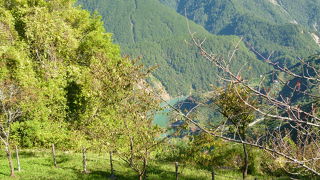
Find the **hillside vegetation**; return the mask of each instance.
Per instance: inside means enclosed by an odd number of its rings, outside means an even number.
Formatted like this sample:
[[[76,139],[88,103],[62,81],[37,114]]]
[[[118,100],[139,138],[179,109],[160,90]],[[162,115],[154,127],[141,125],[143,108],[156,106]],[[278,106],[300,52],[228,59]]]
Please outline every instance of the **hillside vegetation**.
[[[148,67],[159,64],[159,68],[153,72],[154,76],[163,84],[171,96],[186,95],[196,91],[209,90],[211,84],[217,85],[218,81],[217,72],[216,68],[200,56],[195,48],[185,42],[190,40],[190,35],[188,31],[186,19],[171,9],[163,5],[158,0],[132,0],[128,1],[96,0],[90,1],[80,0],[79,3],[86,9],[99,12],[105,24],[106,29],[114,34],[115,42],[121,45],[122,49],[122,54],[127,54],[134,57],[139,56],[143,56],[142,61]],[[189,21],[192,31],[196,32],[202,38],[206,37],[206,42],[207,48],[220,55],[227,56],[228,52],[234,48],[235,44],[239,41],[239,37],[233,36],[222,36],[210,34],[201,26]],[[269,67],[258,61],[255,55],[251,52],[241,43],[240,50],[237,55],[237,59],[234,67],[239,68],[239,64],[247,64],[246,68],[252,68],[251,77],[257,76],[268,71]]]
[[[289,65],[295,64],[297,57],[302,58],[314,53],[319,52],[319,46],[310,33],[315,33],[319,35],[318,29],[319,21],[320,3],[318,0],[306,1],[282,1],[260,0],[256,1],[246,0],[241,1],[235,0],[179,0],[174,3],[164,0],[159,1],[177,10],[180,14],[184,15],[186,10],[188,18],[201,25],[213,34],[226,35],[232,35],[243,36],[248,47],[254,47],[260,53],[266,57],[273,52],[272,58],[276,61]]]

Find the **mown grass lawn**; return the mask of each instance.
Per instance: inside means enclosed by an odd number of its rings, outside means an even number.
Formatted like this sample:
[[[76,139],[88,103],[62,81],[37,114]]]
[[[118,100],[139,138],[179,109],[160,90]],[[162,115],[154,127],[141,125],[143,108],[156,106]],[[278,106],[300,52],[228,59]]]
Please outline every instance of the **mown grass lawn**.
[[[9,177],[9,172],[8,163],[4,152],[1,153],[0,168],[0,179],[10,179],[33,180],[41,179],[62,180],[75,179],[73,180],[83,179],[92,180],[109,179],[110,175],[110,169],[109,160],[107,154],[101,155],[90,153],[87,154],[87,166],[90,174],[82,174],[82,153],[67,152],[57,151],[57,157],[58,169],[53,166],[51,151],[44,151],[26,150],[20,152],[21,172],[15,172],[15,177],[13,178]],[[148,170],[148,179],[153,180],[171,180],[175,179],[175,167],[173,162],[150,162]],[[211,174],[209,171],[188,167],[181,166],[180,171],[179,180],[207,180],[211,179]],[[138,179],[137,174],[122,162],[116,159],[114,163],[117,179],[129,180],[134,179],[134,180]],[[239,172],[218,170],[217,173],[216,179],[220,180],[235,179],[241,179],[241,173]],[[275,179],[277,178],[265,177],[259,176],[258,179]],[[15,154],[13,154],[15,166],[16,168],[16,163]],[[254,179],[255,177],[250,176],[249,179]]]

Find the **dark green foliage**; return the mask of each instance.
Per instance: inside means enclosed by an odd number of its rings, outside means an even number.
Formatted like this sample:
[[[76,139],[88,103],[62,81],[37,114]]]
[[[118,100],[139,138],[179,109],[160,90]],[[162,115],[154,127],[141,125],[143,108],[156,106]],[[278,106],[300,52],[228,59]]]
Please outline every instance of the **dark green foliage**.
[[[317,94],[319,90],[318,82],[314,80],[312,81],[307,80],[306,78],[294,77],[287,75],[286,75],[282,77],[279,75],[278,77],[280,81],[287,82],[287,84],[283,85],[280,95],[286,98],[292,97],[291,99],[292,103],[299,103],[300,105],[308,103],[316,103],[317,99],[311,96],[313,95],[317,96]],[[313,55],[303,60],[303,63],[298,63],[293,66],[289,67],[289,70],[298,75],[302,76],[311,77],[309,78],[317,77],[318,70],[320,66],[320,55]],[[297,89],[296,85],[300,84],[298,89]]]
[[[210,90],[210,84],[218,84],[217,69],[198,54],[198,50],[186,42],[191,42],[187,27],[187,23],[184,17],[178,14],[170,8],[166,7],[156,0],[114,1],[108,0],[104,1],[100,0],[88,1],[80,0],[79,3],[86,9],[98,11],[102,16],[106,29],[114,34],[115,41],[121,45],[122,49],[122,54],[128,54],[134,56],[142,56],[143,63],[148,67],[155,65],[159,65],[159,67],[153,74],[165,87],[171,96],[184,95],[203,90],[207,91]],[[233,49],[239,38],[234,36],[218,36],[210,34],[200,26],[190,22],[191,30],[198,33],[200,39],[206,37],[206,47],[214,53],[225,56],[227,56],[229,50]],[[258,61],[254,54],[250,52],[242,43],[241,47],[236,58],[234,67],[239,69],[239,65],[247,64],[247,68],[253,68],[250,77],[257,76],[267,71],[269,67]],[[174,2],[165,1],[174,4]]]
[[[319,32],[320,18],[320,10],[319,12],[320,6],[320,1],[318,0],[280,0],[281,4],[294,19],[301,24],[307,26],[312,30],[315,30]]]
[[[266,57],[273,52],[273,58],[285,64],[295,64],[295,58],[300,57],[305,57],[319,51],[319,47],[313,39],[310,33],[316,32],[319,25],[319,15],[320,9],[319,4],[319,0],[307,1],[299,1],[295,2],[289,1],[274,1],[278,4],[274,4],[268,0],[260,0],[256,1],[246,0],[241,1],[235,0],[179,0],[176,5],[170,7],[176,7],[177,12],[184,15],[186,9],[188,18],[203,26],[210,32],[216,34],[222,34],[243,36],[248,45],[253,47],[260,53]],[[289,59],[284,58],[284,56],[289,56]],[[167,5],[166,1],[160,1]]]
[[[81,95],[82,89],[81,85],[78,84],[74,81],[70,82],[69,81],[65,89],[67,91],[66,96],[67,101],[68,121],[74,121],[74,122],[80,119],[80,115],[84,113],[86,109],[86,107],[85,103],[87,103],[84,96]]]

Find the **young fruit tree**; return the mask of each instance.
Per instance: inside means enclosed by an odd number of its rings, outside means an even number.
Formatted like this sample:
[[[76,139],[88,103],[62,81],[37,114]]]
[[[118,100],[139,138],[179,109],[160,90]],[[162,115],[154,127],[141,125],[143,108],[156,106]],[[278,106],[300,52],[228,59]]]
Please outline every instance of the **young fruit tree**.
[[[248,131],[250,123],[254,121],[255,117],[254,110],[247,108],[246,104],[239,98],[238,93],[244,98],[249,101],[253,104],[256,104],[254,99],[250,98],[249,99],[250,95],[244,89],[239,86],[235,84],[230,84],[226,89],[218,93],[217,92],[218,96],[214,98],[213,103],[218,107],[218,111],[226,118],[225,124],[228,125],[228,130],[233,134],[236,139],[243,141],[247,141]],[[241,145],[243,145],[244,163],[242,171],[243,171],[243,176],[244,180],[247,176],[248,172],[249,161],[249,157],[246,143]]]
[[[19,107],[19,103],[21,99],[21,93],[19,89],[15,84],[8,82],[2,82],[0,85],[0,109],[1,107],[0,114],[0,127],[1,133],[0,138],[3,145],[4,145],[10,169],[10,175],[14,177],[14,169],[12,159],[12,155],[10,147],[10,140],[11,126],[13,122],[17,121],[20,116],[21,116],[22,112],[21,108]]]
[[[134,92],[123,101],[123,107],[121,119],[122,120],[120,128],[122,133],[118,135],[120,135],[118,141],[118,150],[117,150],[119,157],[127,163],[129,167],[136,171],[138,175],[140,180],[146,179],[147,175],[148,160],[152,157],[152,153],[162,141],[160,137],[162,130],[157,126],[153,124],[154,115],[159,109],[159,103],[152,94],[151,90],[148,86],[146,82],[140,82],[138,87],[134,88]]]
[[[129,167],[136,171],[140,179],[145,178],[148,161],[150,154],[159,142],[156,138],[162,131],[152,123],[154,115],[158,108],[158,101],[152,95],[152,90],[145,81],[148,72],[144,71],[142,66],[138,65],[135,60],[131,60],[127,57],[123,57],[117,63],[119,69],[111,69],[106,65],[113,62],[105,62],[106,63],[97,62],[91,65],[92,69],[90,77],[95,84],[94,86],[90,86],[89,93],[92,94],[88,100],[88,105],[82,116],[84,117],[78,128],[85,134],[87,139],[90,141],[93,148],[105,151],[112,155],[119,157],[126,162]],[[115,176],[112,161],[110,161],[111,175],[112,179]],[[106,61],[109,59],[101,59]]]
[[[9,12],[0,7],[0,136],[1,142],[4,146],[7,157],[10,170],[10,175],[14,177],[14,169],[12,159],[11,146],[12,136],[12,125],[16,122],[22,120],[22,115],[36,109],[35,107],[30,105],[34,99],[36,90],[36,84],[37,82],[32,71],[32,67],[30,64],[30,60],[24,51],[25,43],[18,41],[18,35],[14,28],[13,17]]]

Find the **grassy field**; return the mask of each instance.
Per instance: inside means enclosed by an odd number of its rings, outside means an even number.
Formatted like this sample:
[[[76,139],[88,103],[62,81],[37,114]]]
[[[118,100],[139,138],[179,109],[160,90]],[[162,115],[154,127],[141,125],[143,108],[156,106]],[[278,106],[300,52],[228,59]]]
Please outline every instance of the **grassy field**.
[[[58,168],[55,168],[53,165],[50,151],[33,151],[29,150],[20,152],[21,172],[16,172],[15,178],[10,178],[8,165],[5,154],[1,152],[0,169],[0,179],[21,179],[25,180],[48,179],[56,180],[79,179],[95,180],[104,179],[109,179],[110,173],[109,159],[105,156],[102,155],[87,153],[89,174],[85,174],[81,173],[82,169],[82,154],[78,153],[64,152],[57,152],[57,156]],[[148,179],[153,180],[166,180],[175,179],[175,168],[173,162],[157,163],[151,162],[148,169]],[[205,170],[201,170],[189,167],[181,167],[180,171],[179,180],[207,180],[211,179],[211,173]],[[115,164],[116,175],[117,179],[138,179],[136,173],[120,161],[116,159],[114,164]],[[220,180],[235,179],[241,179],[241,173],[239,172],[217,170],[217,174],[216,179]],[[264,177],[256,177],[259,179],[274,179],[276,178]],[[14,158],[15,168],[16,166],[16,159]],[[254,179],[254,177],[249,177],[249,179]]]

